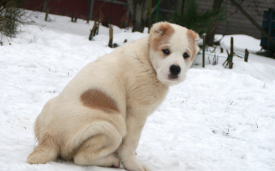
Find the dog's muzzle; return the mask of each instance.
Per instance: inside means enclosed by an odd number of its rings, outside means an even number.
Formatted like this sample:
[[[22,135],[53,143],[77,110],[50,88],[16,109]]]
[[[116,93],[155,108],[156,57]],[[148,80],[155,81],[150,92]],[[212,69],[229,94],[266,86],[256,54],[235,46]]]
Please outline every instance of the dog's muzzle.
[[[179,74],[180,74],[181,70],[180,66],[176,65],[171,65],[170,68],[170,73],[169,78],[172,79],[177,79]]]

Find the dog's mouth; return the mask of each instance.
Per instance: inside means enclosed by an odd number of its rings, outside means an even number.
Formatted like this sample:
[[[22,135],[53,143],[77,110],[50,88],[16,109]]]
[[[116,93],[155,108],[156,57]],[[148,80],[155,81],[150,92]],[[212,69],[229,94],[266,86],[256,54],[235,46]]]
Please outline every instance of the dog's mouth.
[[[174,80],[178,79],[178,75],[174,75],[170,74],[168,77],[169,80]]]

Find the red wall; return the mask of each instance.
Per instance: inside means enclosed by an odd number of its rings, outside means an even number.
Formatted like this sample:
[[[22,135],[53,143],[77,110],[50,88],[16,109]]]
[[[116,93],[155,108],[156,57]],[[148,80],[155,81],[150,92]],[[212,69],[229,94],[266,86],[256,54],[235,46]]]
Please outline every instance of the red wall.
[[[90,1],[88,0],[49,0],[47,4],[47,7],[49,7],[49,13],[51,14],[64,15],[71,17],[74,12],[76,17],[84,19],[88,19],[90,5]],[[126,20],[127,8],[123,5],[107,2],[94,0],[93,13],[93,20],[99,18],[100,12],[104,13],[104,18],[102,22],[103,23],[107,23],[110,19],[111,18],[111,24],[119,26],[123,26],[122,22]],[[44,0],[30,0],[24,4],[24,8],[27,9],[31,10],[42,11],[43,1]],[[118,1],[127,2],[127,0],[116,0]],[[111,10],[111,4],[112,6],[112,13],[110,12]]]
[[[47,5],[49,6],[49,13],[60,15],[62,15],[71,16],[73,12],[74,14],[75,12],[75,16],[79,18],[84,18],[88,17],[89,9],[90,4],[88,0],[50,0]]]
[[[24,3],[23,8],[31,10],[40,11],[42,11],[43,0],[28,0],[28,1]]]
[[[100,12],[104,13],[104,18],[102,22],[102,23],[106,23],[109,21],[111,21],[111,23],[120,27],[124,27],[123,26],[122,22],[126,20],[127,13],[127,9],[124,5],[116,4],[113,3],[113,4],[106,2],[99,1],[95,1],[94,3],[93,14],[93,19],[98,19],[100,14]],[[125,2],[127,1],[125,0],[120,0]],[[111,7],[112,9],[112,14],[111,11]]]

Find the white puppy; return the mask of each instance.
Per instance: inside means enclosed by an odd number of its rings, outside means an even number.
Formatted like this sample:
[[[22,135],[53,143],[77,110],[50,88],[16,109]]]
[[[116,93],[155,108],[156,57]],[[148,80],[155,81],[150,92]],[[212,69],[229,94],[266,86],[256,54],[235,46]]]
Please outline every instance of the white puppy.
[[[194,59],[199,49],[197,45],[198,38],[198,34],[193,31],[177,25],[164,22],[159,23],[154,24],[148,37],[135,41],[116,49],[110,54],[104,56],[86,66],[75,76],[58,96],[48,101],[40,114],[37,118],[35,124],[35,135],[38,141],[38,145],[28,157],[27,162],[32,164],[41,163],[45,163],[54,160],[59,156],[67,160],[73,160],[76,164],[83,165],[91,165],[112,167],[119,167],[121,161],[125,169],[133,171],[147,171],[151,169],[139,163],[135,155],[135,151],[138,145],[142,129],[148,116],[159,106],[165,97],[169,86],[182,82],[184,80],[186,72]]]

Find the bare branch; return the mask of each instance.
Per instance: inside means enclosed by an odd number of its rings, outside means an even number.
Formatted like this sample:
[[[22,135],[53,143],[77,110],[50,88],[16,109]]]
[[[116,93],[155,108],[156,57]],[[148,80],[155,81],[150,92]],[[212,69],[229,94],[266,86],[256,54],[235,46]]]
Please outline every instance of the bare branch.
[[[18,28],[20,25],[30,24],[35,23],[31,20],[29,20],[29,17],[27,17],[24,9],[20,8],[23,2],[24,1],[10,0],[1,0],[0,3],[0,34],[9,37],[14,37],[18,32],[19,31]]]

